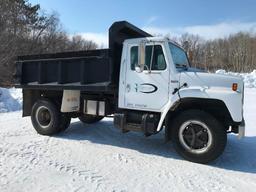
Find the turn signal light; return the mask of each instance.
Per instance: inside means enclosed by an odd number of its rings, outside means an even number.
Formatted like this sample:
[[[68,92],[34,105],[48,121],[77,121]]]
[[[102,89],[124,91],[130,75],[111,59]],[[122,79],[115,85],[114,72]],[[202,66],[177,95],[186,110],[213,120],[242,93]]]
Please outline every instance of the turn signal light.
[[[237,91],[238,87],[238,84],[237,83],[233,83],[232,85],[232,89],[233,91]]]

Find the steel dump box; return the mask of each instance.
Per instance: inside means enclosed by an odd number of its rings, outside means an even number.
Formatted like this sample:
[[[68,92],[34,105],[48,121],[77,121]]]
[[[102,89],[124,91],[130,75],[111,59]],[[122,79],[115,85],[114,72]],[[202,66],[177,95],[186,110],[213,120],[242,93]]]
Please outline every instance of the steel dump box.
[[[117,22],[112,25],[109,30],[109,49],[101,49],[85,51],[70,52],[36,55],[18,56],[16,64],[16,68],[15,81],[16,87],[26,89],[41,89],[62,90],[66,89],[71,90],[79,90],[93,92],[115,92],[118,87],[119,74],[122,50],[122,46],[125,39],[145,37],[152,36],[145,32],[125,21]]]

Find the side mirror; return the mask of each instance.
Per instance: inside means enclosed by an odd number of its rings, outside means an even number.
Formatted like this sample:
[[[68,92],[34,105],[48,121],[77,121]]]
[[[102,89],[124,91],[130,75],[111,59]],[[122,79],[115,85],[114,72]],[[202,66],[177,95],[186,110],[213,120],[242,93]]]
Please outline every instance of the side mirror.
[[[142,65],[137,65],[135,66],[135,70],[138,74],[139,73],[143,72],[144,68],[144,66]]]
[[[145,64],[145,46],[146,48],[145,42],[141,42],[139,46],[139,52],[138,56],[139,57],[138,59],[139,63],[136,67],[135,65],[135,71],[139,73],[143,72]]]

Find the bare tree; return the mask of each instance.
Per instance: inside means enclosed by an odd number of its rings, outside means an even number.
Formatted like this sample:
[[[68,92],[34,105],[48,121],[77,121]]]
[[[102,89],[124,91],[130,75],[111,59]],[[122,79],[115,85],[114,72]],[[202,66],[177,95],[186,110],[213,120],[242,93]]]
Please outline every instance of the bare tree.
[[[26,0],[1,0],[0,3],[0,86],[6,85],[10,85],[12,81],[12,77],[14,69],[14,62],[17,55],[35,54],[39,54],[52,52],[71,51],[81,50],[96,49],[98,45],[93,42],[85,40],[78,36],[70,37],[63,29],[60,23],[57,13],[47,14],[41,11],[40,5],[32,5]]]
[[[211,40],[203,40],[201,37],[189,34],[184,34],[179,38],[175,38],[187,52],[190,56],[191,62],[194,67],[199,67],[207,69],[213,71],[217,69],[225,69],[231,71],[243,72],[247,72],[251,71],[256,68],[256,37],[254,33],[239,32],[241,33],[233,34],[226,38]]]

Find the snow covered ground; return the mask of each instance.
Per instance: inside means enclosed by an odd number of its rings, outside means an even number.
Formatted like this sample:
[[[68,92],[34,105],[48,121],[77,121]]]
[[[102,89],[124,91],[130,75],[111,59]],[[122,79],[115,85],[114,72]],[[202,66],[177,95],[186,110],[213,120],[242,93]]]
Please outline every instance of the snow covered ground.
[[[66,132],[54,137],[40,136],[34,130],[30,122],[30,118],[21,118],[21,112],[0,113],[0,192],[10,191],[14,192],[19,191],[101,191],[165,191],[244,191],[248,192],[256,190],[256,104],[256,89],[248,88],[245,91],[245,105],[246,135],[245,139],[239,140],[233,135],[229,136],[227,147],[223,155],[216,161],[208,165],[195,164],[181,159],[174,150],[171,143],[164,144],[163,139],[163,133],[147,138],[138,133],[132,133],[122,134],[119,130],[114,128],[111,119],[106,118],[102,121],[93,125],[84,125],[75,119],[71,126]]]
[[[21,89],[17,89],[13,88],[9,89],[1,88],[0,86],[0,113],[14,111],[20,110],[21,109],[22,99],[22,91]]]

